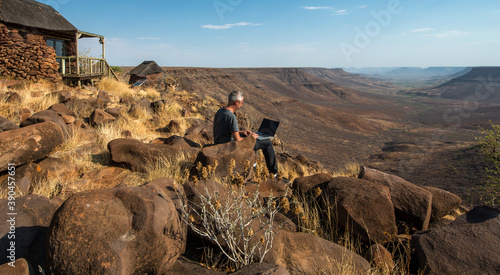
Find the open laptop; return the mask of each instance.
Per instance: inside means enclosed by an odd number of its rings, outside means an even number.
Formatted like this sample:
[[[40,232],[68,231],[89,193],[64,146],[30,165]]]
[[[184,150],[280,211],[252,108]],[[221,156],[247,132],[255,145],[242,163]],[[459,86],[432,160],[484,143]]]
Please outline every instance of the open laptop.
[[[255,132],[259,135],[258,140],[266,139],[270,139],[274,138],[275,135],[280,123],[279,121],[275,121],[268,119],[263,119],[259,128],[257,132]]]

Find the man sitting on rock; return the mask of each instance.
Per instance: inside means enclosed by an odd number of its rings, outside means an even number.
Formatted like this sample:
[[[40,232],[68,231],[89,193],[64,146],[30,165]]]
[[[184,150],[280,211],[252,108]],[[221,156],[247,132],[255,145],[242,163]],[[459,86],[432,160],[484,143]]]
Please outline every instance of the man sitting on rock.
[[[248,130],[240,131],[238,125],[237,119],[233,112],[237,111],[243,104],[244,99],[242,91],[234,91],[229,94],[227,106],[218,110],[214,118],[214,126],[213,131],[215,144],[220,144],[235,141],[240,141],[247,137],[251,136],[258,139],[258,134]],[[255,151],[260,150],[263,152],[268,170],[276,177],[278,170],[275,154],[272,142],[270,139],[264,139],[260,140],[257,140],[254,149]]]

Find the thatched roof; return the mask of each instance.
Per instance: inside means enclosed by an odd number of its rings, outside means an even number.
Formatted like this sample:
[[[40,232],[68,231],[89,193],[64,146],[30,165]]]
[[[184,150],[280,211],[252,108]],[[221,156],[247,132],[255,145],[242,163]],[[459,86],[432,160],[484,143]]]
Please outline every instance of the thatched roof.
[[[158,64],[154,61],[144,61],[143,63],[131,70],[128,74],[133,75],[141,76],[145,76],[153,74],[163,73],[164,72]]]
[[[48,5],[37,2],[33,0],[0,0],[0,21],[7,23],[14,24],[31,28],[43,29],[45,30],[69,33],[73,33],[77,31],[77,28],[75,27],[52,7]]]

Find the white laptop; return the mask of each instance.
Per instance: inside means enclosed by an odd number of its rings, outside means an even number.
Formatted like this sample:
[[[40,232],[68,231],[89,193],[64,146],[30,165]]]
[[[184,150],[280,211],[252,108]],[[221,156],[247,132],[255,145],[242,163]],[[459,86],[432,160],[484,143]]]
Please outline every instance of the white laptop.
[[[267,139],[273,139],[275,135],[280,123],[279,121],[275,121],[268,119],[263,119],[259,128],[257,132],[255,132],[259,135],[258,140]]]

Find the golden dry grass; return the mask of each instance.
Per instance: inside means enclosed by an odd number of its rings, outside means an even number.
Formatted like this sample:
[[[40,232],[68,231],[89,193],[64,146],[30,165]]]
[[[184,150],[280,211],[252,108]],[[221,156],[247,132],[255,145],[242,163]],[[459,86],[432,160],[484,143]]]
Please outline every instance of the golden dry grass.
[[[4,96],[0,99],[0,115],[8,119],[16,124],[20,124],[20,119],[19,112],[24,108],[28,109],[33,113],[48,109],[51,106],[59,102],[57,95],[52,94],[51,86],[47,84],[40,83],[36,84],[28,84],[24,86],[24,89],[14,91],[20,95],[20,101],[7,102],[8,97]],[[4,86],[2,89],[3,90],[7,89]]]
[[[127,83],[110,78],[104,78],[98,82],[98,89],[103,90],[107,92],[111,95],[113,95],[121,98],[130,97],[135,97],[137,93],[132,89],[130,87]]]

